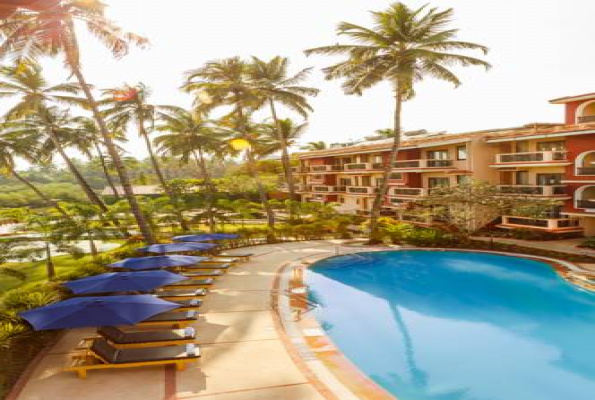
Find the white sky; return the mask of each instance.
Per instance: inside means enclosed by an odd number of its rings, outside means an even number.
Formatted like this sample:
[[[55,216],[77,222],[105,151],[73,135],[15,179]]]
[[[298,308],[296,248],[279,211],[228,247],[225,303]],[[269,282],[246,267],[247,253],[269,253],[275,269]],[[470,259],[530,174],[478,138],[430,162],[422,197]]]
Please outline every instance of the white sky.
[[[369,10],[383,10],[391,3],[386,0],[107,0],[109,16],[126,29],[147,36],[153,44],[148,50],[136,50],[120,61],[113,60],[97,41],[82,37],[84,69],[89,81],[101,88],[142,81],[153,89],[155,103],[189,106],[191,98],[178,90],[184,71],[201,66],[205,61],[238,55],[246,57],[252,55],[265,59],[277,55],[289,57],[294,71],[312,65],[316,70],[307,84],[321,89],[320,95],[311,102],[315,110],[303,142],[319,140],[333,142],[359,138],[392,124],[392,97],[388,86],[379,86],[360,97],[343,95],[338,81],[325,82],[320,69],[334,61],[322,56],[304,57],[303,49],[345,41],[335,35],[336,23],[345,21],[366,25],[370,24]],[[456,132],[513,126],[533,122],[562,122],[563,106],[549,105],[547,99],[595,91],[594,73],[593,28],[592,18],[595,13],[595,2],[584,0],[434,0],[434,6],[455,8],[454,26],[460,29],[459,39],[484,44],[492,50],[486,59],[495,66],[488,72],[478,68],[459,70],[464,85],[455,90],[448,84],[429,80],[419,85],[417,98],[405,105],[404,128]],[[47,74],[54,80],[66,79],[66,75],[56,63],[45,63]],[[140,141],[134,140],[129,145],[130,153],[139,156],[145,155]],[[427,1],[405,0],[409,6],[419,6]]]

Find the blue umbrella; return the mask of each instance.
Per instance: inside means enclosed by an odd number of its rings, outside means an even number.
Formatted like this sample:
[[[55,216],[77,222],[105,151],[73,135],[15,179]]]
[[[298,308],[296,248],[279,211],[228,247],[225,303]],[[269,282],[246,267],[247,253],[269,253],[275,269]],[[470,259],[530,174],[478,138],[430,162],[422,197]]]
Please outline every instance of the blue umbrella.
[[[124,272],[106,273],[68,282],[63,285],[67,287],[74,293],[79,294],[102,293],[132,291],[149,291],[161,286],[187,279],[186,277],[166,271],[156,270],[158,271],[130,272]]]
[[[219,240],[236,239],[240,237],[240,236],[236,234],[214,233],[208,233],[206,234],[177,236],[173,238],[174,241],[183,242],[199,242],[215,240]]]
[[[200,243],[169,243],[165,244],[156,244],[137,249],[142,252],[151,253],[160,253],[183,252],[192,252],[208,250],[212,248],[217,246],[216,244]]]
[[[29,322],[35,330],[64,329],[83,327],[88,327],[122,325],[132,325],[158,314],[180,307],[180,304],[165,301],[151,295],[125,295],[123,296],[84,297],[77,297],[21,313],[20,316]]]
[[[125,259],[111,264],[108,266],[116,268],[122,268],[130,270],[146,270],[182,266],[194,265],[209,259],[208,257],[177,255],[165,255],[163,256],[155,256],[132,258]]]

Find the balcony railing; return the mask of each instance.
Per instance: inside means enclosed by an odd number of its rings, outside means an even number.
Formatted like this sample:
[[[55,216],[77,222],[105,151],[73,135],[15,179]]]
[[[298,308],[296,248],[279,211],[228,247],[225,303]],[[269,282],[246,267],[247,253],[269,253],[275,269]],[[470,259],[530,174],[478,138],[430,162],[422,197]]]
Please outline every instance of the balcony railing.
[[[345,186],[338,186],[318,185],[314,185],[310,188],[312,192],[322,192],[326,193],[333,192],[345,192]]]
[[[394,196],[403,196],[416,197],[423,196],[427,194],[427,190],[423,188],[393,188],[389,193]]]
[[[595,167],[580,167],[578,168],[577,169],[577,175],[580,176],[590,176],[595,175]]]
[[[413,169],[436,168],[453,168],[453,160],[431,159],[422,159],[420,160],[409,160],[397,161],[393,163],[393,169]]]
[[[498,186],[500,193],[505,194],[521,195],[534,196],[557,196],[566,195],[566,185],[547,185],[543,186],[535,185],[501,185]]]
[[[496,163],[501,164],[506,164],[530,162],[549,162],[566,161],[566,151],[543,151],[539,152],[530,152],[516,153],[498,154],[496,157]]]
[[[595,116],[593,115],[591,116],[586,116],[578,117],[578,123],[586,123],[595,122]]]
[[[347,186],[346,189],[346,193],[357,194],[368,194],[370,195],[375,193],[377,189],[376,187],[366,186]]]
[[[577,200],[576,204],[577,208],[588,209],[595,209],[595,200]]]
[[[309,167],[309,171],[314,173],[319,172],[327,172],[340,171],[342,170],[342,166],[338,165],[330,165],[326,164],[328,165],[314,165]]]
[[[291,172],[294,173],[302,173],[306,172],[306,169],[302,167],[291,167]]]
[[[577,231],[581,230],[578,219],[568,218],[536,218],[512,216],[502,216],[502,223],[500,227],[515,228],[524,228],[551,231],[563,230],[564,231]]]
[[[368,170],[372,169],[372,164],[370,163],[350,163],[348,164],[344,164],[344,169],[345,171],[362,170]]]

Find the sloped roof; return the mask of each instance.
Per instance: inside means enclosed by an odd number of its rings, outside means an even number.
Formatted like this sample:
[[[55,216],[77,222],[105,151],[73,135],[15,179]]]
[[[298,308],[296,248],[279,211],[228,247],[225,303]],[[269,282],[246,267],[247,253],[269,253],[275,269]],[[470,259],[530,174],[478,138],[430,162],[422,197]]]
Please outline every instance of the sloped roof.
[[[595,93],[586,93],[588,94],[584,94],[572,96],[568,96],[549,100],[549,103],[554,104],[562,104],[576,101],[592,99],[595,99]]]

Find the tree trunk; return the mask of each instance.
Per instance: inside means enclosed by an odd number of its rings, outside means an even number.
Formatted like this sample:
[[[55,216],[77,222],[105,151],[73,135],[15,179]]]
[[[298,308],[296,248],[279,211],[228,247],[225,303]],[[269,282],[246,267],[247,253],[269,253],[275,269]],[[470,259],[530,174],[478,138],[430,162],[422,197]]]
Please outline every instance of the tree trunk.
[[[275,219],[274,214],[268,202],[268,197],[265,189],[257,173],[255,168],[253,155],[251,149],[248,149],[246,157],[247,161],[247,169],[249,174],[254,181],[256,183],[260,198],[264,208],[267,218],[267,225],[271,231],[268,236],[274,240]]]
[[[394,126],[394,137],[393,142],[387,163],[385,165],[381,184],[376,193],[371,211],[370,232],[368,244],[377,244],[381,242],[378,220],[382,204],[387,193],[389,176],[393,168],[393,164],[397,159],[401,141],[401,118],[403,95],[400,87],[398,86],[395,93]]]
[[[91,232],[87,232],[90,250],[93,258],[95,259],[97,258],[99,253]]]
[[[108,210],[106,206],[86,181],[76,166],[69,157],[66,153],[54,131],[51,127],[46,128],[46,132],[50,138],[56,149],[62,158],[80,186],[91,203],[97,205],[104,213]]]
[[[175,214],[181,229],[188,232],[189,228],[183,216],[180,203],[178,198],[171,190],[169,186],[166,182],[156,157],[149,137],[144,127],[142,119],[139,119],[139,127],[140,135],[144,138],[145,142],[153,168],[163,189],[173,204]]]
[[[269,103],[273,119],[276,127],[278,139],[280,143],[281,149],[282,154],[281,159],[286,181],[288,188],[290,200],[294,201],[297,200],[295,189],[295,184],[292,173],[291,166],[290,157],[288,151],[288,144],[286,139],[281,129],[280,123],[278,118],[273,100],[269,98]],[[291,212],[292,207],[290,207]]]
[[[52,259],[51,251],[49,243],[46,240],[45,244],[46,262],[46,267],[47,277],[49,281],[53,280],[55,276],[55,268]]]
[[[101,166],[105,177],[108,184],[112,190],[114,194],[114,197],[118,200],[122,199],[121,198],[117,191],[116,187],[109,173],[109,170],[106,163],[105,158],[97,141],[95,141],[94,144],[96,151],[97,151]]]
[[[117,172],[126,198],[130,206],[131,211],[134,216],[146,243],[151,244],[157,243],[153,234],[142,211],[134,194],[127,171],[119,155],[115,144],[104,120],[99,111],[97,104],[80,68],[78,57],[78,45],[76,41],[76,34],[72,20],[69,23],[70,36],[72,41],[71,46],[67,46],[67,63],[80,84],[94,116],[109,154],[112,159]]]
[[[204,155],[201,148],[199,146],[198,151],[198,155],[193,150],[193,155],[203,177],[204,182],[207,189],[207,220],[209,227],[209,231],[212,233],[216,231],[216,225],[213,211],[215,206],[214,201],[215,193],[215,189],[209,173],[204,159]]]
[[[40,198],[48,205],[55,208],[58,212],[66,218],[70,219],[70,216],[61,208],[57,202],[49,198],[34,185],[24,178],[19,174],[12,168],[10,168],[10,173],[18,180],[29,188]]]

